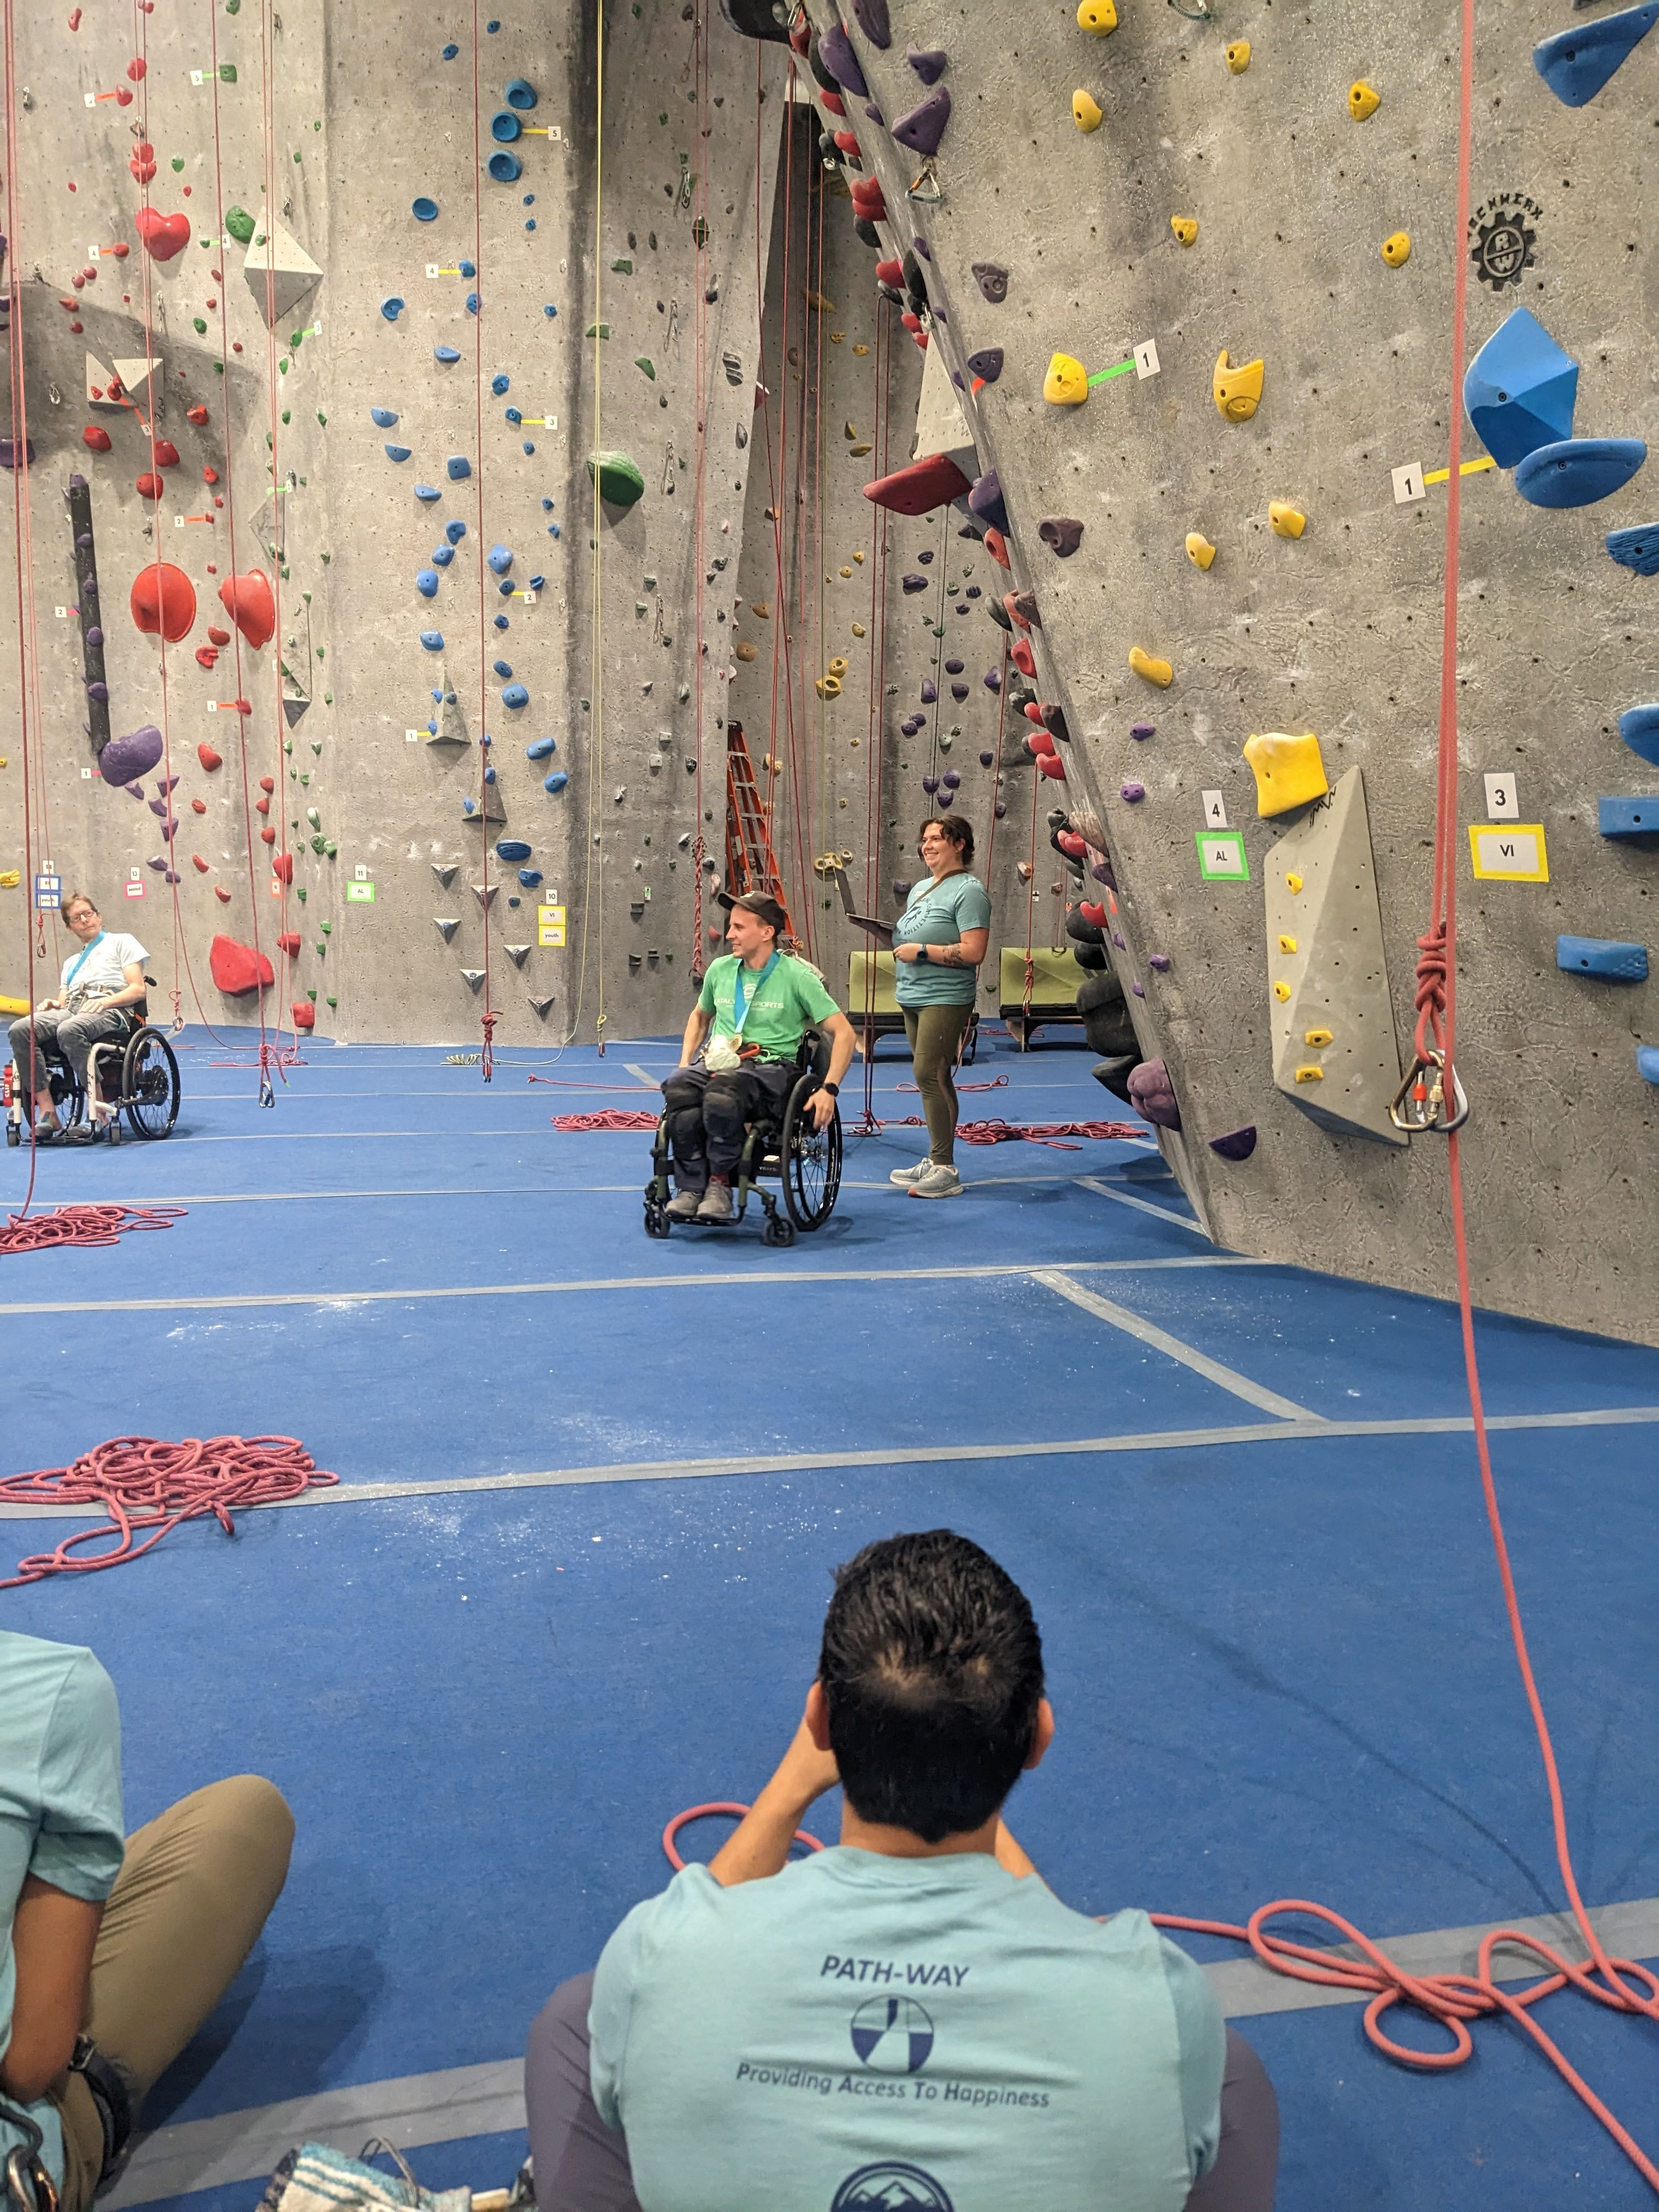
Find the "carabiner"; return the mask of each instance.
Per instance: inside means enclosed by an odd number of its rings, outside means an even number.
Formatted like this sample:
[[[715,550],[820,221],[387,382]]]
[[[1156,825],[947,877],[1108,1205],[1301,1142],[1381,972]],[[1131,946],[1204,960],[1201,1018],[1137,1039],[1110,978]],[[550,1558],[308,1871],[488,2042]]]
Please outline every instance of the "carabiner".
[[[1470,1104],[1455,1068],[1448,1071],[1444,1053],[1433,1049],[1414,1061],[1391,1102],[1389,1112],[1395,1126],[1410,1135],[1431,1131],[1446,1136],[1461,1128],[1469,1117]],[[1445,1117],[1447,1076],[1449,1072],[1453,1110],[1449,1119]]]

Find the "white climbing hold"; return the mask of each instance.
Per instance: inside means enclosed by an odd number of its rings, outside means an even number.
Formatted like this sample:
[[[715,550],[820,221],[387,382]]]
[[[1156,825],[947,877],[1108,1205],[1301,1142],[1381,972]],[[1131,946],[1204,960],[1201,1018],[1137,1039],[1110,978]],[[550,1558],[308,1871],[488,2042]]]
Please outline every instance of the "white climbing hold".
[[[447,944],[450,941],[459,926],[459,918],[434,918],[434,924]]]
[[[484,971],[481,969],[463,969],[459,972],[476,994],[484,980]]]

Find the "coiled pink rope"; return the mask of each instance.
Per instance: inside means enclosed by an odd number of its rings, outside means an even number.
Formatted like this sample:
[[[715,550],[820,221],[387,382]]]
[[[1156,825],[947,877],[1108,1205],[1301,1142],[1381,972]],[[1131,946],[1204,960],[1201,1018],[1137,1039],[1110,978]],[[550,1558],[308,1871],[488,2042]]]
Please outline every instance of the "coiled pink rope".
[[[182,1206],[131,1206],[118,1203],[94,1203],[61,1206],[41,1215],[11,1214],[0,1230],[0,1255],[69,1247],[108,1246],[115,1244],[125,1232],[167,1229],[188,1210]]]

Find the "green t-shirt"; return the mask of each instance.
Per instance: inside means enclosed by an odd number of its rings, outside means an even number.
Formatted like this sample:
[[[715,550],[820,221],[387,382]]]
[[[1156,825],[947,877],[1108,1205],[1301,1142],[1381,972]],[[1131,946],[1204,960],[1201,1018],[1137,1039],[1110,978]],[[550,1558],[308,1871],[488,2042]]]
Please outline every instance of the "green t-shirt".
[[[893,944],[955,945],[967,930],[989,927],[992,905],[984,887],[975,877],[964,871],[951,873],[936,885],[929,877],[914,887],[906,910],[894,926]],[[973,1003],[977,970],[969,968],[896,961],[896,995],[902,1008],[934,1005],[969,1005]]]
[[[735,1011],[735,996],[741,963],[734,954],[718,957],[707,970],[697,1005],[702,1011],[714,1014],[713,1036],[738,1038],[742,1043],[758,1047],[763,1057],[779,1060],[792,1060],[808,1026],[817,1026],[839,1011],[834,1000],[814,970],[802,961],[782,954],[762,982],[760,969],[744,969],[744,1013],[740,1033]]]

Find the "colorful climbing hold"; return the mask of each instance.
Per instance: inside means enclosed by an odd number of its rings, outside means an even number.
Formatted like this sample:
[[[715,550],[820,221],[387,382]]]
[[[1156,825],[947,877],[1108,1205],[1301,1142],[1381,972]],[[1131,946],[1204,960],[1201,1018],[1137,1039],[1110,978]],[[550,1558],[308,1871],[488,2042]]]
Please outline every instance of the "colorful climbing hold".
[[[1546,39],[1534,48],[1533,60],[1538,73],[1564,105],[1577,108],[1588,103],[1603,88],[1659,19],[1659,0],[1644,0],[1643,4],[1593,22],[1576,24]]]
[[[221,586],[218,598],[252,648],[260,649],[270,640],[276,628],[276,606],[271,584],[262,570],[257,569],[241,574],[232,574]]]
[[[1243,749],[1243,757],[1250,763],[1255,777],[1259,814],[1267,818],[1325,795],[1329,790],[1317,737],[1311,732],[1295,737],[1280,733],[1250,734]]]
[[[1364,121],[1376,112],[1381,103],[1380,95],[1370,85],[1363,80],[1356,80],[1350,87],[1347,96],[1348,112],[1355,121]]]
[[[186,573],[171,563],[156,562],[140,570],[130,593],[130,612],[137,629],[144,634],[161,634],[168,643],[177,643],[185,637],[193,625],[198,607],[194,587]]]
[[[1212,395],[1218,410],[1225,420],[1237,424],[1249,420],[1256,413],[1262,391],[1266,364],[1260,359],[1248,364],[1232,365],[1227,349],[1223,349],[1218,358],[1212,377]]]
[[[1185,540],[1185,550],[1189,560],[1200,569],[1207,571],[1216,559],[1217,547],[1201,533],[1194,532],[1188,534]]]
[[[1085,527],[1080,520],[1070,517],[1054,517],[1042,520],[1038,525],[1038,537],[1060,558],[1068,558],[1079,550]]]
[[[416,220],[423,223],[430,223],[435,220],[439,212],[438,203],[428,196],[422,195],[415,198],[411,204],[411,212]]]
[[[1306,515],[1287,502],[1274,501],[1269,502],[1268,515],[1270,527],[1275,534],[1285,538],[1298,539],[1304,535],[1306,526]]]
[[[1184,247],[1190,246],[1197,239],[1199,225],[1196,218],[1177,215],[1170,217],[1171,229],[1178,242]]]
[[[1010,275],[1006,269],[994,263],[981,262],[971,264],[971,271],[984,297],[993,304],[1000,304],[1006,300]]]
[[[1238,40],[1230,43],[1224,50],[1224,57],[1228,70],[1234,75],[1242,75],[1249,68],[1252,54],[1251,43],[1247,40]]]
[[[1118,17],[1114,0],[1080,0],[1076,19],[1079,27],[1095,36],[1104,37],[1118,27]]]
[[[1538,447],[1571,438],[1579,368],[1528,308],[1517,307],[1480,349],[1464,375],[1463,402],[1471,423],[1500,469],[1512,468]]]
[[[1616,492],[1634,476],[1646,460],[1647,448],[1642,439],[1571,439],[1534,448],[1515,468],[1515,489],[1531,505],[1554,510],[1590,505]]]
[[[1166,659],[1150,654],[1138,646],[1131,648],[1127,659],[1130,669],[1148,682],[1160,688],[1168,688],[1173,681],[1174,670],[1171,664]]]
[[[1098,130],[1103,120],[1103,112],[1097,102],[1085,88],[1079,88],[1073,92],[1072,101],[1072,111],[1074,123],[1080,132],[1090,134]]]
[[[1391,234],[1382,241],[1380,250],[1382,257],[1389,267],[1398,268],[1403,266],[1411,257],[1412,241],[1408,233],[1401,231]]]
[[[1089,393],[1087,373],[1082,362],[1057,351],[1051,356],[1042,388],[1042,398],[1048,403],[1060,405],[1079,405],[1086,402]]]
[[[597,483],[601,499],[608,504],[623,508],[630,507],[642,497],[645,487],[643,477],[638,466],[626,453],[617,449],[590,453],[586,465],[590,480]]]

